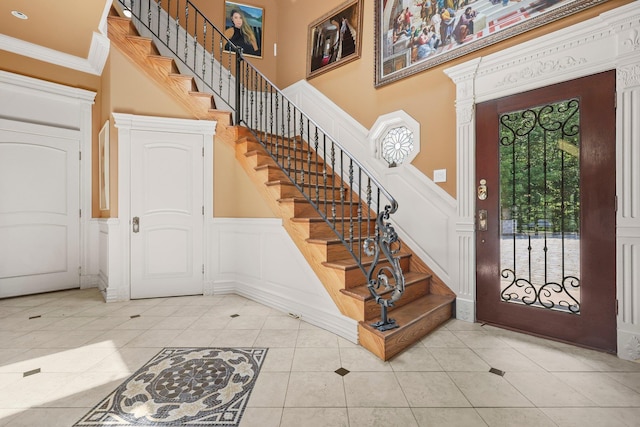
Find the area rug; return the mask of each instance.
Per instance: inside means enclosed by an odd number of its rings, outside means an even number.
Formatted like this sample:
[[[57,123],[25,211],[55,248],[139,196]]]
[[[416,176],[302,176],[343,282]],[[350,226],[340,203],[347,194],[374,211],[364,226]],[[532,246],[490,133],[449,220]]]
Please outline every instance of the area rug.
[[[182,426],[201,427],[238,426],[267,352],[267,348],[165,348],[154,357],[97,405],[73,426]]]

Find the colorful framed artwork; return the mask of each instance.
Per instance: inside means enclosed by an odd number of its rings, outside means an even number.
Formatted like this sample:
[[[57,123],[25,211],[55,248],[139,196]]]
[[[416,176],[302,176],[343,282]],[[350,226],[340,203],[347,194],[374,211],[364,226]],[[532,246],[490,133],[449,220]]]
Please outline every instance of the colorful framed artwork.
[[[375,0],[375,87],[381,86],[398,80],[441,64],[469,53],[607,1],[608,0]]]

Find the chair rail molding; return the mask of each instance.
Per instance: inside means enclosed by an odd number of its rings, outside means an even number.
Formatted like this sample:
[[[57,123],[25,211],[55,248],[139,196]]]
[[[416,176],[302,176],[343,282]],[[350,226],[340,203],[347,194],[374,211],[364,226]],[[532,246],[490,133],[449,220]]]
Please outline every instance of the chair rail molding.
[[[633,360],[640,358],[640,240],[640,188],[637,184],[640,159],[637,150],[640,139],[640,129],[634,121],[640,108],[640,3],[634,2],[603,13],[596,17],[484,57],[479,57],[444,70],[456,85],[457,131],[457,209],[456,230],[458,245],[456,252],[461,255],[458,282],[458,318],[475,321],[475,238],[474,221],[475,191],[474,187],[475,165],[475,105],[481,102],[614,69],[617,75],[616,146],[616,191],[617,195],[616,258],[617,271],[616,284],[618,303],[618,357]]]

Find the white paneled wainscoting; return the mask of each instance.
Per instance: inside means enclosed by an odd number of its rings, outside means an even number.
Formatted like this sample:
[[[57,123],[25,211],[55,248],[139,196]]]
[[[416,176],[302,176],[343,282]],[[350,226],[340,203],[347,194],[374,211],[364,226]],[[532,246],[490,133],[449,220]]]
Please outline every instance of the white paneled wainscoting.
[[[325,290],[322,284],[295,245],[283,227],[280,219],[251,219],[207,218],[207,235],[205,239],[206,253],[203,280],[203,294],[208,295],[238,294],[332,332],[352,342],[357,342],[357,322],[341,314]],[[130,227],[117,219],[100,220],[100,288],[107,301],[120,301],[129,299],[128,289],[122,285],[122,277],[128,273],[124,268],[122,245],[122,227]]]

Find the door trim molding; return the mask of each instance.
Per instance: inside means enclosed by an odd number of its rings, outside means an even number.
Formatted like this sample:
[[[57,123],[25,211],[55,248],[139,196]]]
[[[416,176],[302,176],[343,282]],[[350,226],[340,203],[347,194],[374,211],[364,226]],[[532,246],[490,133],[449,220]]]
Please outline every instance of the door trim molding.
[[[95,101],[96,92],[67,86],[0,70],[0,94],[9,97],[15,101],[0,105],[0,116],[7,120],[27,126],[43,125],[63,130],[65,132],[69,130],[77,132],[80,143],[80,150],[85,160],[80,162],[79,191],[80,210],[84,213],[80,219],[79,261],[81,269],[80,280],[80,288],[87,288],[97,286],[97,277],[93,261],[95,255],[91,238],[96,231],[92,223],[91,172],[92,144],[92,107]]]
[[[204,140],[204,189],[205,218],[213,217],[213,139],[217,122],[204,120],[183,119],[126,114],[113,112],[114,124],[118,131],[118,210],[120,239],[116,240],[120,243],[119,259],[109,259],[109,265],[108,283],[104,292],[106,301],[130,300],[130,237],[131,159],[132,131],[173,132],[177,133],[202,135]],[[208,253],[207,246],[203,245],[203,259],[207,259]],[[205,236],[209,234],[207,227],[208,221],[204,221],[204,232]]]
[[[457,294],[456,317],[471,322],[475,321],[475,182],[475,104],[481,102],[613,69],[617,72],[616,151],[616,191],[618,199],[616,222],[617,269],[616,286],[619,303],[618,326],[618,355],[622,358],[634,360],[640,357],[640,301],[637,281],[640,265],[640,187],[632,185],[635,171],[640,170],[640,156],[632,156],[632,145],[640,139],[640,130],[632,124],[631,112],[640,110],[640,3],[633,2],[580,23],[490,55],[477,58],[444,70],[456,85],[457,143],[457,209],[456,230],[460,260],[457,279],[453,288]]]

